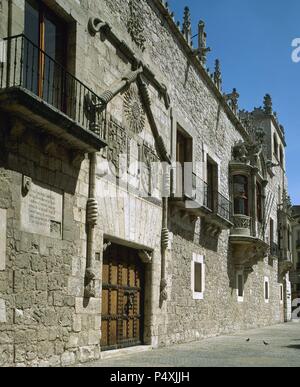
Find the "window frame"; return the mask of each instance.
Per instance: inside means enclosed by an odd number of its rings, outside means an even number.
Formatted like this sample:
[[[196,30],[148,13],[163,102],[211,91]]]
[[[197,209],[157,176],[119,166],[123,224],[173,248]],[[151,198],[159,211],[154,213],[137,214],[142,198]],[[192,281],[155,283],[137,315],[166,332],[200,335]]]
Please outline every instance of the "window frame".
[[[273,136],[273,153],[276,158],[279,159],[279,144],[276,133],[274,133]]]
[[[280,284],[280,304],[283,305],[284,301],[284,289],[283,284]]]
[[[56,57],[51,59],[58,64],[63,68],[67,68],[67,61],[68,57],[67,53],[68,39],[68,25],[63,18],[62,18],[54,12],[45,4],[41,1],[33,0],[25,0],[30,6],[38,12],[38,21],[39,25],[37,38],[38,44],[39,53],[37,61],[37,96],[42,98],[44,93],[44,84],[46,83],[45,76],[45,68],[46,58],[49,56],[46,52],[46,20],[50,21],[58,27],[61,31],[61,33],[64,37],[61,48],[62,57],[60,61]],[[25,13],[24,18],[26,18],[26,6],[25,9]]]
[[[249,216],[250,211],[249,200],[249,176],[245,174],[238,173],[238,174],[233,175],[232,180],[233,188],[232,186],[233,198],[233,211],[235,216]],[[245,179],[245,185],[244,183],[245,193],[245,197],[243,197],[235,191],[235,185],[241,183],[236,183],[234,179],[241,178],[241,177]],[[246,211],[243,212],[245,213],[240,213],[236,212],[236,200],[243,200]]]
[[[263,213],[263,196],[262,187],[259,181],[256,184],[256,192],[257,210],[257,221],[260,223],[264,222],[263,221],[264,214]]]
[[[204,299],[205,287],[205,256],[194,253],[191,265],[191,287],[194,301],[195,300],[202,300]],[[202,266],[201,273],[201,285],[202,291],[200,292],[195,291],[195,275],[196,269],[195,271],[196,264],[200,264]]]
[[[264,280],[264,299],[266,304],[269,304],[270,302],[270,282],[269,277],[265,277]],[[266,293],[266,284],[267,286],[268,291]]]
[[[193,189],[192,184],[193,186],[193,171],[194,141],[193,137],[186,132],[181,126],[182,125],[177,124],[176,137],[176,197],[192,196]]]

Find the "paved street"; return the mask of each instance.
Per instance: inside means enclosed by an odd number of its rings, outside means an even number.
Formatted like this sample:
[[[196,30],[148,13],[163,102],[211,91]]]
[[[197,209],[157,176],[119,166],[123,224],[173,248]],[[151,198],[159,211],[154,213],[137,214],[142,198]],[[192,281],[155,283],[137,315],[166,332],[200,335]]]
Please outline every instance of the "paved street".
[[[245,366],[254,367],[258,366],[263,367],[300,367],[300,324],[293,323],[243,332],[233,335],[207,339],[197,343],[178,345],[142,353],[133,354],[88,364],[89,367],[195,367],[241,367]],[[266,346],[262,341],[271,344]],[[250,339],[249,343],[246,339]]]

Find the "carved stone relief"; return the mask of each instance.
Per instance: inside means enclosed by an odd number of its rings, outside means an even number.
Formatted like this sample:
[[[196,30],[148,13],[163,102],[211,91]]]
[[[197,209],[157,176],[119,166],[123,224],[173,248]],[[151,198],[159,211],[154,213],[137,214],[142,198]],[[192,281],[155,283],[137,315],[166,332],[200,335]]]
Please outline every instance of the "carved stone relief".
[[[127,27],[129,34],[130,34],[132,39],[139,48],[143,51],[145,50],[145,44],[146,40],[144,35],[143,16],[139,8],[138,3],[136,0],[129,0],[129,9],[130,13],[129,18],[127,25]]]
[[[138,88],[136,84],[132,84],[125,94],[124,97],[124,112],[126,120],[130,129],[134,133],[138,134],[144,129],[145,123],[145,112],[142,104],[140,100]]]

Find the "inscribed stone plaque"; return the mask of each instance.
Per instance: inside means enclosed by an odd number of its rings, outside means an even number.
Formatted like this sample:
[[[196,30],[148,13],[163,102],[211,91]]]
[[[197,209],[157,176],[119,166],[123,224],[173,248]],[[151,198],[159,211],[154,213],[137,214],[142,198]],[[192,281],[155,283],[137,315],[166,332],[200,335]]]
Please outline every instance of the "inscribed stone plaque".
[[[24,197],[22,197],[21,206],[21,228],[22,230],[30,233],[42,235],[55,238],[61,238],[62,234],[63,204],[63,196],[62,192],[45,185],[40,184],[36,184],[32,182],[28,194]]]
[[[6,216],[7,210],[5,209],[0,209],[0,271],[4,271],[5,269],[6,255],[6,238],[7,220],[7,214]]]

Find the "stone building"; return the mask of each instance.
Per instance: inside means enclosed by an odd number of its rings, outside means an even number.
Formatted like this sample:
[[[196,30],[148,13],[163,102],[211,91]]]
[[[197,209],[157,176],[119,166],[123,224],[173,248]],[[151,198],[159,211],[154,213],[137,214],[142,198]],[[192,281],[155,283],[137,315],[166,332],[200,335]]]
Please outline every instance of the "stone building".
[[[239,110],[237,89],[229,93],[222,92],[222,77],[219,59],[212,75],[206,67],[208,48],[204,22],[199,22],[197,48],[191,45],[192,30],[189,9],[185,9],[183,23],[176,23],[166,4],[160,0],[43,0],[0,0],[0,7],[0,263],[0,365],[52,366],[72,364],[100,358],[102,351],[140,345],[162,346],[196,340],[206,337],[290,320],[291,292],[289,278],[292,258],[290,244],[290,212],[285,171],[285,135],[272,106],[272,98],[266,94],[262,108],[249,112]]]
[[[292,211],[292,253],[294,258],[291,273],[292,293],[292,300],[296,300],[295,301],[294,309],[298,306],[297,299],[300,299],[300,206],[293,206]]]

